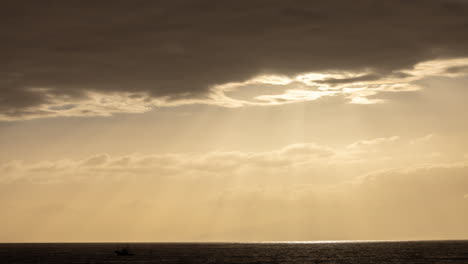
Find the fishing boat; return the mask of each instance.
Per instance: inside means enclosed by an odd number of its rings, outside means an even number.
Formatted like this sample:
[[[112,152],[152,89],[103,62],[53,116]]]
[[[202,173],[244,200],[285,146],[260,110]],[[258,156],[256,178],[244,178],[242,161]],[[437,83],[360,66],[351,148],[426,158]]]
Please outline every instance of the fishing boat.
[[[131,253],[129,249],[126,247],[124,248],[118,249],[114,251],[116,255],[121,256],[132,256],[136,254]]]

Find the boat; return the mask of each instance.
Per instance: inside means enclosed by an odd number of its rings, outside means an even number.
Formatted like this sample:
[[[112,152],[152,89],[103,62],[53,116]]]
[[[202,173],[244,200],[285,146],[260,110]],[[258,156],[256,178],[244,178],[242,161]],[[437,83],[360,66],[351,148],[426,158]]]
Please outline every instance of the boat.
[[[120,248],[122,249],[118,249],[114,251],[116,255],[121,256],[132,256],[136,254],[131,253],[128,248]]]

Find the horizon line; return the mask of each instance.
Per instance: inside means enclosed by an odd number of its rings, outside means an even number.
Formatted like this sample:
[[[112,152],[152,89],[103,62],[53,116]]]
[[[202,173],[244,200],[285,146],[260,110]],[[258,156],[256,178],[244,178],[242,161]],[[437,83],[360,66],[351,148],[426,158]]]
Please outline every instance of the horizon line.
[[[135,244],[320,244],[343,243],[368,243],[391,242],[437,242],[448,241],[446,242],[455,241],[468,241],[468,237],[464,239],[421,239],[399,240],[296,240],[287,241],[289,240],[268,241],[106,241],[94,242],[86,241],[62,242],[58,241],[52,242],[0,242],[0,244],[116,244],[114,243],[120,244],[124,243]]]

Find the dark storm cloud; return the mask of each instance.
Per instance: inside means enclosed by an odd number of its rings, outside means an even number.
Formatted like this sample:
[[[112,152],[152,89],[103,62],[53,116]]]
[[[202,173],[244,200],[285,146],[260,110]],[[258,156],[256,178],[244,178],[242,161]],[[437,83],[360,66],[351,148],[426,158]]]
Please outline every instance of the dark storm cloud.
[[[85,91],[146,93],[153,97],[165,97],[169,100],[204,98],[212,85],[245,80],[262,73],[294,74],[320,70],[349,70],[370,69],[383,74],[407,67],[424,60],[447,56],[464,56],[468,54],[468,3],[464,1],[372,1],[368,0],[348,1],[265,1],[259,0],[241,1],[57,1],[14,0],[2,2],[0,13],[0,115],[25,116],[31,107],[46,104],[58,96],[71,105],[75,99],[87,97]],[[377,74],[361,78],[377,78]],[[32,88],[48,88],[40,91]]]

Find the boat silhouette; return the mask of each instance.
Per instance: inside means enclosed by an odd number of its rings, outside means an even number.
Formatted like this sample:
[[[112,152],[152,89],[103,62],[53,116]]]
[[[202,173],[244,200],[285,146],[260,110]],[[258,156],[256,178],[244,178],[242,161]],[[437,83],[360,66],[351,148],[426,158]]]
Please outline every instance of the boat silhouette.
[[[120,248],[122,249],[118,249],[114,251],[116,255],[121,256],[132,256],[136,254],[131,253],[128,248]]]

